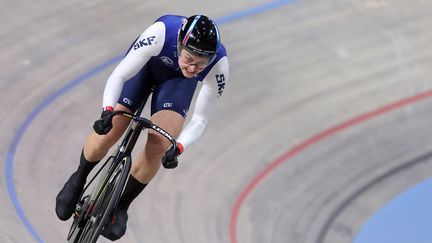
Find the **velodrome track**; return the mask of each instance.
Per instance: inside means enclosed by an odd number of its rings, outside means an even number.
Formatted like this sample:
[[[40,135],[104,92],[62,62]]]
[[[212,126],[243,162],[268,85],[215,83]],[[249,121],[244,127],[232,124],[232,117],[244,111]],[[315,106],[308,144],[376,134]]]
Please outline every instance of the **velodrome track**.
[[[422,0],[367,0],[231,1],[101,1],[2,1],[0,51],[0,95],[2,103],[0,130],[0,151],[2,168],[0,172],[0,242],[64,242],[70,223],[58,221],[54,211],[55,196],[71,172],[75,169],[84,138],[99,115],[103,89],[106,79],[132,40],[159,16],[168,13],[188,15],[201,12],[218,20],[223,40],[228,50],[231,69],[230,80],[216,110],[216,115],[201,140],[182,155],[180,167],[172,171],[162,170],[132,207],[126,236],[117,242],[230,243],[338,243],[351,242],[370,216],[394,197],[432,175],[432,84],[430,72],[432,63],[431,2]]]

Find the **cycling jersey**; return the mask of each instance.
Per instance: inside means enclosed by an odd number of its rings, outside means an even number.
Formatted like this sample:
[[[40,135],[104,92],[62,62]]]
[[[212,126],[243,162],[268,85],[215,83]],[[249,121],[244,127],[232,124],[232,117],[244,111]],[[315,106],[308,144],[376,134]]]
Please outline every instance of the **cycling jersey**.
[[[153,92],[151,110],[152,114],[160,110],[173,110],[185,117],[197,84],[201,80],[203,84],[199,92],[192,117],[181,133],[177,140],[186,148],[201,136],[213,111],[217,98],[221,96],[229,77],[229,65],[225,48],[221,42],[215,59],[202,71],[192,78],[185,78],[179,68],[177,52],[177,37],[178,31],[185,17],[172,15],[165,15],[156,20],[153,24],[144,31],[131,46],[125,56],[109,77],[103,94],[103,107],[110,106],[114,107],[117,102],[133,110]]]

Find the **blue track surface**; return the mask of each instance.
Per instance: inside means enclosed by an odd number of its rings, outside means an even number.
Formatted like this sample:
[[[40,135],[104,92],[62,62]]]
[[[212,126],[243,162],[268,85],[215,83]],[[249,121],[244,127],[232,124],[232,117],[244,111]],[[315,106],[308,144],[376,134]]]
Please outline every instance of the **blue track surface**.
[[[432,243],[432,232],[431,228],[432,222],[432,179],[428,179],[400,195],[391,201],[370,218],[359,233],[354,243]]]

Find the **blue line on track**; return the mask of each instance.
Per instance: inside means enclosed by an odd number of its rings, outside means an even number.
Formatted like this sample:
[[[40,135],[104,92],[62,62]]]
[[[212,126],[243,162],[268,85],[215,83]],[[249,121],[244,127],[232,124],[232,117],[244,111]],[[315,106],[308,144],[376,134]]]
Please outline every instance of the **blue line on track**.
[[[90,78],[100,72],[114,63],[118,62],[121,58],[121,55],[114,58],[99,66],[98,66],[77,78],[71,81],[66,85],[48,97],[39,104],[24,121],[20,126],[14,137],[10,146],[7,153],[7,159],[5,168],[6,182],[8,194],[18,216],[26,228],[33,237],[37,242],[43,242],[43,241],[32,225],[31,225],[24,212],[20,204],[16,194],[15,186],[13,180],[13,164],[15,153],[20,141],[28,127],[29,127],[34,120],[41,112],[58,98],[64,94],[69,91],[82,82]]]
[[[23,136],[28,128],[38,115],[58,98],[71,90],[84,81],[89,79],[110,66],[120,61],[123,55],[119,55],[96,67],[87,72],[75,79],[69,82],[64,86],[41,102],[24,121],[19,127],[18,131],[15,134],[7,152],[7,159],[5,165],[5,173],[7,189],[9,197],[21,222],[22,222],[27,230],[37,242],[42,243],[44,242],[38,233],[29,221],[17,197],[15,186],[13,179],[13,164],[16,150]],[[264,12],[270,10],[275,9],[287,4],[296,2],[298,0],[280,0],[254,7],[229,15],[216,19],[215,22],[219,25],[232,22],[241,18]]]
[[[277,8],[289,3],[294,3],[298,1],[299,0],[281,0],[279,1],[271,2],[266,4],[255,7],[250,8],[236,13],[219,18],[215,20],[216,23],[220,25],[221,24],[232,22],[241,18],[250,16],[256,14],[260,13]]]

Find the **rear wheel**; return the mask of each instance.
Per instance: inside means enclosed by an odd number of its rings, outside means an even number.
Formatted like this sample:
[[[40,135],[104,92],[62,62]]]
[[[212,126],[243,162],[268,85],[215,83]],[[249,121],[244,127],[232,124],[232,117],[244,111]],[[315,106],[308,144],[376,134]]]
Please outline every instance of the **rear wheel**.
[[[121,162],[116,167],[103,188],[99,197],[95,201],[90,203],[89,208],[90,216],[82,230],[80,238],[78,242],[89,242],[94,243],[98,238],[102,230],[108,221],[112,217],[115,207],[116,207],[129,174],[131,164],[131,160],[129,156],[123,158]]]

